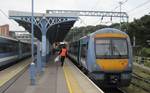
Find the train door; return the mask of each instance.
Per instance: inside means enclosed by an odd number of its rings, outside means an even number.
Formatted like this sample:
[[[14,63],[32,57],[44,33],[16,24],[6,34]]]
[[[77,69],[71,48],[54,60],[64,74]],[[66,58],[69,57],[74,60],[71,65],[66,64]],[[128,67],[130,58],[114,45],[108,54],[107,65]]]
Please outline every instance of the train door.
[[[79,54],[78,58],[78,62],[80,66],[82,65],[81,62],[81,41],[79,41],[79,50],[78,54]]]
[[[87,54],[88,48],[87,50],[88,43],[82,43],[80,47],[81,50],[79,51],[81,52],[80,56],[81,58],[80,59],[81,65],[85,68],[87,68],[87,63],[86,65],[87,58]]]
[[[80,49],[81,51],[80,46],[80,41],[78,41],[77,44],[77,50],[78,48],[77,53],[77,62],[79,65],[80,57]]]
[[[19,54],[19,59],[23,58],[22,57],[22,49],[21,48],[22,46],[20,41],[18,41],[19,43],[18,42],[19,46],[18,48]]]

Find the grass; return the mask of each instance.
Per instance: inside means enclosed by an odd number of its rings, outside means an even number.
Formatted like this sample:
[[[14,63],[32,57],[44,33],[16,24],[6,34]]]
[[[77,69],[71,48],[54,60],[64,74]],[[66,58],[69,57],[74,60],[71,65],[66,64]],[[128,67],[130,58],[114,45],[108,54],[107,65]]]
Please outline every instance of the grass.
[[[150,68],[150,62],[149,61],[145,61],[147,62],[144,62],[144,66],[146,66]]]

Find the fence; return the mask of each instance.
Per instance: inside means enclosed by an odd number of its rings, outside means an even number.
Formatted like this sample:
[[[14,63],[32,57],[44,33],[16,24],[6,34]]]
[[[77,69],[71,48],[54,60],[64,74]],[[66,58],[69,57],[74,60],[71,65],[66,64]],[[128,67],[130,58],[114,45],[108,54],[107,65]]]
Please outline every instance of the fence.
[[[143,64],[142,65],[150,67],[150,57],[145,57],[135,56],[133,60],[135,62],[139,64]]]

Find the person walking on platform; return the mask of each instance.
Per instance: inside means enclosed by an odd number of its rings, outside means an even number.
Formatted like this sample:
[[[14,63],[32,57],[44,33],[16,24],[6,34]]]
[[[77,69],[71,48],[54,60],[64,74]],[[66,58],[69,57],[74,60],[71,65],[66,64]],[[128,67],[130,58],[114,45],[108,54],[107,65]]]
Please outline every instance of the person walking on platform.
[[[61,66],[63,66],[65,58],[67,54],[67,50],[65,45],[63,45],[63,46],[59,53],[61,62]]]

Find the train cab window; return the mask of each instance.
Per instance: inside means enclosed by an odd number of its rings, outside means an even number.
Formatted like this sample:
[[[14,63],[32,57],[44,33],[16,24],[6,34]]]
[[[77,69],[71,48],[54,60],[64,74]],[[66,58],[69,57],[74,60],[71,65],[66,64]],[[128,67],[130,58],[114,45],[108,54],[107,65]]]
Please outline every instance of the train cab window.
[[[128,50],[127,43],[126,39],[120,38],[107,38],[105,39],[96,39],[95,42],[95,50],[96,58],[127,58],[128,54]]]
[[[113,53],[112,51],[113,55],[120,56],[126,56],[127,54],[127,43],[125,39],[116,39],[112,40],[112,49]]]
[[[112,41],[105,39],[97,39],[96,42],[96,55],[99,56],[110,56],[111,54],[111,49],[110,42]]]

